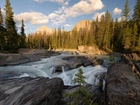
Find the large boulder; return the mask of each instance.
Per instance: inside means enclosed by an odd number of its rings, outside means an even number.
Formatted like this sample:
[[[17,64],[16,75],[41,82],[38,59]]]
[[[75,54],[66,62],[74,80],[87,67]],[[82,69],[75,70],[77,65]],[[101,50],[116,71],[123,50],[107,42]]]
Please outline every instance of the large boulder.
[[[63,83],[62,79],[58,78],[49,79],[47,78],[20,78],[16,79],[10,79],[0,80],[0,105],[61,105],[61,99],[63,87]]]
[[[92,65],[90,66],[102,65],[103,64],[103,60],[101,59],[96,58],[98,57],[88,56],[71,56],[67,57],[64,57],[63,60],[65,60],[69,63],[66,65],[69,65],[70,69],[74,69],[79,67],[82,66],[86,66],[84,67],[89,66]]]
[[[105,51],[101,50],[95,45],[93,46],[81,45],[82,46],[78,46],[78,51],[83,53],[94,54],[102,55],[103,54],[107,54]]]
[[[63,101],[64,105],[67,105],[71,103],[76,103],[78,100],[78,103],[81,103],[76,105],[86,105],[85,100],[84,99],[88,97],[89,97],[90,94],[92,102],[93,103],[97,103],[102,100],[100,99],[102,98],[100,98],[102,94],[101,93],[99,90],[99,86],[95,85],[88,84],[86,85],[81,87],[77,86],[72,86],[68,88],[63,91]],[[79,92],[78,93],[79,88],[84,88],[83,91],[84,93],[81,92]],[[75,92],[77,92],[74,96],[72,95],[71,97],[70,94],[73,94]],[[87,95],[83,94],[86,93],[87,94],[89,95]]]
[[[132,70],[132,66],[127,64],[125,64],[121,62],[111,66],[108,70],[107,75],[107,85],[106,83],[107,91],[107,99],[108,105],[140,105],[140,79],[134,74]]]

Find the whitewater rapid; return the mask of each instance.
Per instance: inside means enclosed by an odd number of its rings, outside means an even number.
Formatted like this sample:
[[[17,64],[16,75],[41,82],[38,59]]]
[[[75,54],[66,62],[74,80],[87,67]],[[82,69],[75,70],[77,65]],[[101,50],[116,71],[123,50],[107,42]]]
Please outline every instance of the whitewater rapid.
[[[65,71],[64,67],[62,65],[62,72],[60,73],[54,73],[54,69],[55,65],[62,64],[66,62],[60,58],[64,55],[58,55],[60,56],[55,56],[48,58],[42,59],[41,61],[33,62],[28,63],[14,66],[0,67],[0,77],[3,78],[15,78],[32,77],[34,78],[39,77],[47,77],[51,78],[58,77],[62,78],[63,81],[65,85],[74,85],[73,80],[75,78],[75,74],[77,73],[79,68],[81,68],[83,70],[84,74],[82,74],[86,77],[85,80],[86,82],[90,84],[98,84],[100,79],[101,75],[107,72],[107,68],[103,66],[100,65],[96,66],[90,66],[84,67],[82,66],[78,68],[70,70]],[[107,61],[108,60],[104,60],[104,65],[106,65]]]

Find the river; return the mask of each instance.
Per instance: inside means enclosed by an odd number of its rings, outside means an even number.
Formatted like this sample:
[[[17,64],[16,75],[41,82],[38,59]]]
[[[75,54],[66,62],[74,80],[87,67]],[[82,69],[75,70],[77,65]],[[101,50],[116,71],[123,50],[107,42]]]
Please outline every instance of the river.
[[[10,66],[0,67],[0,78],[15,78],[32,77],[34,78],[39,77],[47,77],[51,78],[58,77],[62,78],[62,81],[63,79],[65,85],[74,85],[73,80],[75,78],[75,74],[77,73],[79,68],[81,68],[83,70],[84,74],[82,74],[86,77],[85,80],[86,82],[90,84],[98,84],[100,75],[103,74],[105,74],[107,72],[108,62],[109,57],[107,56],[96,56],[99,58],[104,60],[104,61],[103,65],[94,66],[90,66],[84,67],[82,66],[78,68],[70,70],[65,71],[64,67],[62,65],[62,72],[60,73],[54,73],[54,66],[58,64],[62,64],[67,61],[63,60],[62,61],[62,57],[66,56],[70,56],[72,55],[60,54],[62,55],[54,56],[53,56],[49,58],[45,58],[40,60],[41,61],[32,62],[24,64],[14,66]]]

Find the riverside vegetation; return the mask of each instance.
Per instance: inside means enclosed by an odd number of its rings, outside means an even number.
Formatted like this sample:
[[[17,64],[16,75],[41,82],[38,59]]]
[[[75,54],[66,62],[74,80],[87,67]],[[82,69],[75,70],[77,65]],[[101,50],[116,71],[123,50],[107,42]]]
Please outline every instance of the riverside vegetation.
[[[136,4],[134,7],[133,14],[130,14],[129,2],[126,0],[122,14],[122,17],[119,21],[117,17],[115,21],[115,18],[114,20],[109,11],[106,11],[105,15],[102,15],[100,19],[97,16],[97,19],[92,21],[90,25],[92,26],[89,28],[87,28],[89,24],[88,25],[88,21],[86,22],[85,27],[78,30],[76,26],[71,32],[66,31],[62,28],[54,29],[54,31],[52,34],[48,34],[44,32],[43,34],[39,33],[35,33],[29,34],[27,38],[24,32],[24,20],[21,20],[22,24],[21,27],[21,31],[19,34],[16,29],[16,25],[13,19],[14,13],[12,10],[11,3],[10,5],[10,0],[6,0],[5,5],[5,11],[6,11],[5,15],[6,15],[5,19],[5,23],[3,23],[3,18],[2,13],[0,8],[0,46],[1,50],[11,51],[16,50],[21,47],[36,48],[52,49],[61,48],[76,48],[80,45],[89,45],[93,46],[96,45],[101,49],[108,52],[115,51],[123,52],[126,51],[133,51],[137,52],[140,51],[140,11],[140,0],[136,0]]]
[[[75,78],[73,79],[74,83],[79,85],[78,89],[75,91],[71,93],[66,93],[65,92],[64,97],[69,97],[71,101],[70,102],[69,101],[67,105],[96,105],[96,103],[92,104],[93,102],[92,103],[92,98],[91,94],[88,93],[87,88],[86,86],[82,86],[86,83],[84,79],[85,79],[85,75],[84,77],[83,72],[81,68],[79,69],[77,74],[75,74]]]

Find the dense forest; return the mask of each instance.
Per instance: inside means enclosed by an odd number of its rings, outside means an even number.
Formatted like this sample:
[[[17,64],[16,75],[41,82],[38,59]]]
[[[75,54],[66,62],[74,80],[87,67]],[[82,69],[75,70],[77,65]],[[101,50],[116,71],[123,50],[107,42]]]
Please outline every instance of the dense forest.
[[[51,34],[43,33],[37,33],[26,35],[29,37],[26,37],[26,43],[25,40],[24,26],[24,22],[22,19],[21,32],[22,33],[17,33],[15,23],[13,19],[13,15],[12,8],[10,4],[9,0],[6,0],[5,8],[6,14],[5,24],[3,26],[3,20],[1,10],[0,13],[0,48],[6,50],[14,50],[21,47],[36,48],[54,49],[59,48],[76,48],[80,45],[97,45],[99,48],[104,50],[108,52],[113,51],[117,51],[121,52],[128,51],[133,51],[137,52],[140,51],[140,0],[136,0],[136,5],[134,6],[133,15],[130,11],[129,4],[128,0],[126,0],[122,14],[122,18],[119,20],[118,18],[114,19],[109,11],[106,11],[105,15],[102,15],[100,19],[97,17],[95,21],[94,20],[92,21],[90,29],[86,26],[88,24],[85,24],[85,27],[78,30],[76,27],[71,31],[66,31],[62,28],[55,29],[53,33]]]

